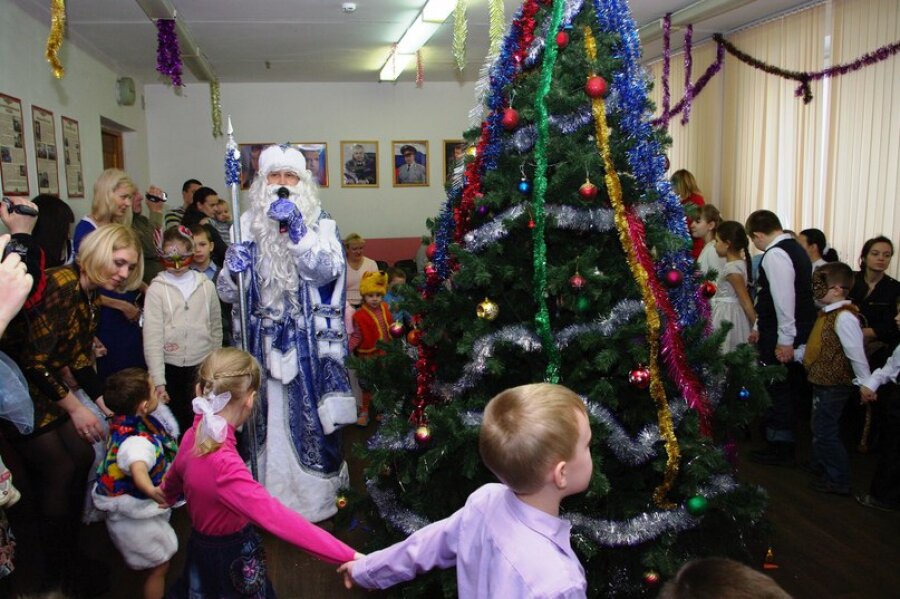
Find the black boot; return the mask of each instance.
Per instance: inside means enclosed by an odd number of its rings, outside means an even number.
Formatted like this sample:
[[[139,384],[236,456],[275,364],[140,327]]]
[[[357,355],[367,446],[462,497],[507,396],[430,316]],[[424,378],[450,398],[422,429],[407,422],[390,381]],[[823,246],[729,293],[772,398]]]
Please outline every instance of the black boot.
[[[766,447],[760,450],[751,451],[750,455],[750,459],[757,463],[768,465],[787,467],[793,467],[796,465],[795,456],[795,444],[784,442],[769,442]]]

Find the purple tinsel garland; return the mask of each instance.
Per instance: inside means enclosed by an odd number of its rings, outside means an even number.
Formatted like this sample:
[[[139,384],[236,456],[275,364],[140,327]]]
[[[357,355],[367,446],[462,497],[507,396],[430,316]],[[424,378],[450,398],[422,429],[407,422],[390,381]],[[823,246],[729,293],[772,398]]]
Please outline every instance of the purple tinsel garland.
[[[171,19],[158,19],[156,23],[158,31],[157,66],[157,71],[170,78],[173,87],[182,87],[182,64],[177,35],[175,32],[175,21]]]
[[[670,117],[671,102],[670,91],[670,72],[671,50],[670,36],[671,34],[671,13],[667,13],[664,18],[663,23],[663,77],[662,81],[663,91],[663,109],[661,119],[668,124]]]
[[[717,48],[717,54],[715,62],[710,65],[705,72],[695,83],[693,87],[693,96],[699,95],[713,76],[719,72],[724,64],[724,56],[725,50],[720,44]],[[682,112],[685,104],[685,100],[683,97],[670,111],[667,117],[663,115],[651,121],[654,126],[666,126],[670,120]]]
[[[686,125],[689,120],[692,102],[694,95],[694,89],[691,81],[692,67],[692,47],[693,25],[689,24],[686,30],[684,40],[685,40],[684,51],[685,77],[685,84],[684,107],[681,124]]]

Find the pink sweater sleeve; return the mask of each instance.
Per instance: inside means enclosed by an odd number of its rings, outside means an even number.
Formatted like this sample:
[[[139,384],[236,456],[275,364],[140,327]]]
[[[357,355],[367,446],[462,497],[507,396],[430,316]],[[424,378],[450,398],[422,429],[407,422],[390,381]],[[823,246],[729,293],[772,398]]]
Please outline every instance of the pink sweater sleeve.
[[[224,454],[216,478],[219,497],[222,503],[269,532],[322,560],[334,563],[342,563],[352,560],[355,553],[353,549],[327,532],[286,507],[268,493],[264,487],[254,480],[246,466],[237,454]]]
[[[183,484],[183,479],[180,471],[181,469],[177,454],[176,458],[164,476],[161,487],[169,506],[173,505],[177,502],[184,491]],[[181,449],[179,447],[179,454]]]

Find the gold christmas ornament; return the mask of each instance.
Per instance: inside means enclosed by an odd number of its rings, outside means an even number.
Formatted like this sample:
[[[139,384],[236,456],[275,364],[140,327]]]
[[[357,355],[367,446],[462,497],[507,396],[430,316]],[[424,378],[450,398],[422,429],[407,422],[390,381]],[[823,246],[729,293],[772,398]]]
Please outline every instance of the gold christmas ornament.
[[[476,317],[491,321],[495,320],[499,314],[499,306],[488,298],[485,298],[483,302],[479,303],[476,309]]]

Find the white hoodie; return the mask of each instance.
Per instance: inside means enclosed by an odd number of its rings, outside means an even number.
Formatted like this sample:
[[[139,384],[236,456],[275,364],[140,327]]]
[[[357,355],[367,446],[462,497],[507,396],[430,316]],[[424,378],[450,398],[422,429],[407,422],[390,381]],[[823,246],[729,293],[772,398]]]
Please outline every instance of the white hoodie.
[[[210,352],[222,346],[221,310],[214,284],[203,274],[190,270],[178,277],[188,285],[183,287],[173,283],[169,272],[163,272],[156,276],[149,287],[145,298],[143,336],[145,360],[151,377],[155,386],[165,385],[165,364],[182,367],[197,366]]]

